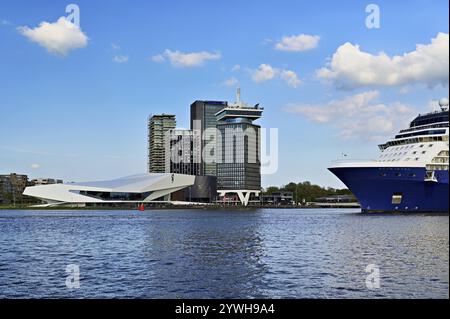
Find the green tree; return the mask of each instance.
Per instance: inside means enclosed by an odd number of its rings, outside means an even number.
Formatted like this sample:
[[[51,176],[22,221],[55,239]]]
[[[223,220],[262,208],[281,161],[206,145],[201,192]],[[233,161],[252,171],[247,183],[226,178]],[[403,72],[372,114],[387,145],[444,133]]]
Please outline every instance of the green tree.
[[[305,182],[297,183],[291,182],[279,188],[275,186],[270,186],[265,190],[264,194],[270,194],[274,192],[285,191],[292,192],[294,195],[294,199],[296,202],[311,201],[315,201],[317,198],[322,197],[338,195],[353,195],[348,189],[336,189],[329,187],[325,188],[318,185],[313,184],[308,181],[303,181]]]
[[[277,192],[279,192],[279,188],[275,186],[270,186],[262,192],[264,193],[262,194],[271,194]]]

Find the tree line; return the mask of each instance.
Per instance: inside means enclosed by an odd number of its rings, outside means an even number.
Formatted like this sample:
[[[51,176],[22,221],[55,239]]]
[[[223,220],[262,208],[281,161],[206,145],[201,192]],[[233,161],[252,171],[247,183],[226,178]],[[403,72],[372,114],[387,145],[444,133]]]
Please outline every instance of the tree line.
[[[346,189],[337,189],[329,187],[325,188],[318,185],[312,184],[308,181],[297,183],[291,182],[287,184],[280,187],[274,186],[267,187],[262,194],[269,195],[276,192],[292,192],[294,196],[294,201],[299,202],[310,202],[314,201],[318,198],[339,195],[349,195],[353,196],[350,190]]]

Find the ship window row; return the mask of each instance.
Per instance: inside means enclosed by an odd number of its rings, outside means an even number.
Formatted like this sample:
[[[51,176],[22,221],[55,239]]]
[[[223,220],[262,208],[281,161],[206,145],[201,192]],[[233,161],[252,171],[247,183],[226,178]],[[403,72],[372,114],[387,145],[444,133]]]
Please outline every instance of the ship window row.
[[[385,156],[381,155],[380,157],[384,157],[391,156],[393,155],[389,155],[396,151],[401,150],[415,149],[415,145],[405,145],[403,146],[398,146],[386,148],[383,152],[384,155],[385,153]],[[427,144],[429,145],[424,144],[420,144],[419,147],[419,148],[423,148],[426,146],[428,146],[428,148],[431,148],[435,145],[433,144]],[[405,155],[408,153],[406,152],[400,152],[392,154],[395,156],[401,155]],[[418,151],[413,151],[412,154],[416,154],[417,152]],[[424,154],[427,152],[425,151],[421,151],[422,154]]]
[[[432,162],[433,163],[449,163],[449,159],[447,158],[441,157],[437,157],[433,159]]]
[[[415,136],[424,135],[432,135],[441,134],[445,134],[445,130],[430,130],[426,131],[420,131],[412,133],[404,134],[400,134],[395,136],[395,138],[403,138]]]
[[[396,153],[389,153],[381,154],[380,158],[394,157],[407,155],[409,153],[407,152],[400,152]],[[417,151],[414,151],[410,153],[413,155],[414,155],[418,153]],[[421,154],[426,154],[426,151],[422,151]]]
[[[406,150],[415,148],[415,145],[403,145],[405,146],[401,146],[389,147],[385,149],[384,149],[383,153],[386,153],[401,150]],[[428,148],[430,148],[434,146],[434,144],[428,144]],[[425,147],[425,144],[420,144],[419,147],[421,148]]]
[[[406,145],[404,146],[397,146],[392,148],[392,150],[399,150],[406,149],[410,149],[415,147],[415,145]],[[424,148],[425,146],[425,144],[420,144],[419,146],[420,148]],[[430,143],[432,144],[428,144],[429,149],[430,148],[433,147],[434,144]]]
[[[390,141],[384,144],[380,145],[379,146],[381,150],[384,150],[392,146],[397,146],[404,145],[421,143],[425,143],[439,141],[445,141],[445,142],[449,141],[449,137],[448,135],[444,135],[442,136],[433,136],[427,137],[413,138],[401,140],[398,140]]]
[[[380,172],[380,174],[379,175],[383,177],[388,177],[389,175],[392,176],[398,177],[407,176],[413,178],[417,177],[415,173],[411,173],[407,174],[406,173],[402,175],[402,173],[398,172],[393,173],[389,174],[386,172]]]
[[[421,116],[420,116],[413,121],[410,126],[413,127],[425,125],[429,124],[433,124],[443,122],[448,122],[449,118],[448,112],[445,114],[429,114]]]
[[[394,152],[398,150],[402,150],[413,149],[415,145],[404,145],[406,146],[401,146],[391,147],[383,151],[381,155],[380,154],[380,159],[390,158],[395,157],[408,155],[408,152]],[[444,151],[439,152],[438,157],[441,156],[449,156],[449,151],[444,150]],[[435,144],[421,144],[420,143],[419,148],[423,148],[427,145],[430,149]],[[418,154],[418,150],[416,150],[410,153],[414,155]],[[420,152],[422,154],[426,154],[426,150],[424,150]],[[410,159],[405,159],[408,160]],[[389,161],[391,160],[386,160]]]
[[[449,170],[449,166],[447,165],[441,165],[431,164],[426,166],[427,170],[444,170],[448,171]]]
[[[421,130],[432,128],[436,128],[449,127],[449,123],[447,122],[441,122],[439,123],[433,124],[420,126],[416,126],[411,128],[405,129],[400,131],[400,133],[404,133]]]
[[[398,162],[402,160],[401,158],[397,158],[395,159],[391,159],[381,160],[381,162]],[[420,158],[417,157],[412,160],[416,161],[419,161]],[[404,159],[404,161],[410,161],[411,159],[412,158],[408,158]]]

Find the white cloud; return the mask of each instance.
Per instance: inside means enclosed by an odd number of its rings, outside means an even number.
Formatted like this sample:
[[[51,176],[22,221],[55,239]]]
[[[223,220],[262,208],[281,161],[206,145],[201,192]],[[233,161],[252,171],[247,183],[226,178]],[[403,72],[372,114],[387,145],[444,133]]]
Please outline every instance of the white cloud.
[[[379,96],[379,91],[368,91],[339,100],[333,100],[323,105],[289,104],[284,111],[291,113],[302,115],[314,122],[324,124],[329,124],[339,131],[339,136],[344,139],[353,139],[374,140],[381,141],[395,133],[399,129],[407,125],[414,113],[413,109],[400,103],[383,104],[376,101]]]
[[[11,24],[8,20],[0,19],[0,25],[7,26],[11,25]]]
[[[223,82],[224,85],[229,86],[235,86],[240,82],[234,77],[232,77],[228,79]]]
[[[128,62],[129,58],[128,56],[121,55],[117,55],[113,57],[113,61],[117,63],[124,63]]]
[[[277,75],[279,71],[271,66],[267,64],[261,64],[258,69],[253,71],[252,77],[253,81],[257,82],[258,83],[263,82],[274,79],[276,75]]]
[[[268,64],[261,64],[257,70],[251,70],[252,78],[254,82],[259,83],[268,81],[279,77],[286,82],[286,84],[294,88],[298,87],[301,83],[297,75],[294,71],[275,68]]]
[[[294,88],[297,88],[301,83],[297,75],[294,71],[288,70],[282,70],[280,74],[281,78],[290,86]]]
[[[346,43],[339,47],[333,56],[328,66],[317,71],[317,77],[328,80],[340,89],[350,89],[367,86],[402,86],[410,84],[424,84],[432,87],[440,84],[444,86],[448,86],[449,80],[449,33],[439,33],[436,37],[431,40],[431,43],[426,45],[418,44],[415,51],[409,52],[402,55],[390,56],[382,52],[376,55],[361,51],[359,46],[350,43]]]
[[[39,169],[40,167],[40,165],[35,163],[33,163],[32,165],[31,163],[31,168],[34,169]]]
[[[275,48],[276,50],[285,51],[296,52],[300,52],[310,50],[315,48],[319,45],[320,37],[316,35],[312,35],[300,34],[300,35],[287,36],[283,36],[280,42],[276,43]]]
[[[207,61],[214,60],[218,60],[222,57],[220,53],[213,53],[205,51],[188,53],[184,53],[179,51],[172,51],[167,48],[163,54],[156,55],[151,58],[154,62],[160,63],[165,61],[166,59],[169,60],[172,65],[178,67],[197,67],[203,65]]]
[[[153,62],[160,63],[164,62],[165,60],[164,56],[160,54],[157,55],[153,56],[152,55],[151,59]]]
[[[114,43],[111,43],[111,45],[112,49],[116,51],[121,49],[120,46]]]
[[[18,28],[19,32],[30,40],[37,43],[48,50],[48,52],[60,55],[66,55],[70,51],[74,49],[85,47],[88,42],[88,38],[81,30],[78,26],[69,21],[64,17],[60,17],[55,23],[42,22],[37,28],[31,28],[24,26]]]

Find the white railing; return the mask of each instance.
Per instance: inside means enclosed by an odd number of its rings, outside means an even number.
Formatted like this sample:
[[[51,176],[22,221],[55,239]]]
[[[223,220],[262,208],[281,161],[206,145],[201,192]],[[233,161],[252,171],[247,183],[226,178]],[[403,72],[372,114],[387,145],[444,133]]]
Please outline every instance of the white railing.
[[[377,160],[373,159],[339,159],[337,160],[331,161],[331,164],[336,164],[353,163],[372,162],[377,162]]]

